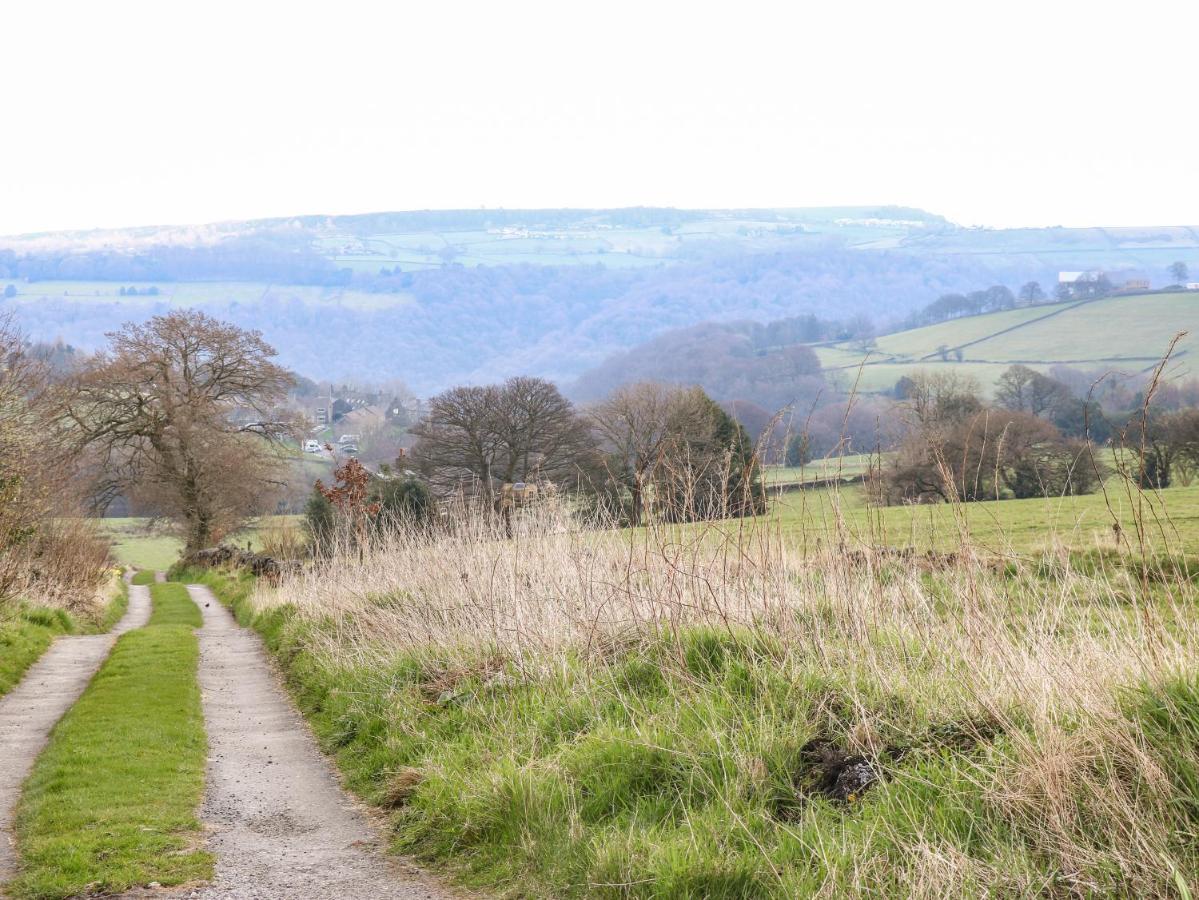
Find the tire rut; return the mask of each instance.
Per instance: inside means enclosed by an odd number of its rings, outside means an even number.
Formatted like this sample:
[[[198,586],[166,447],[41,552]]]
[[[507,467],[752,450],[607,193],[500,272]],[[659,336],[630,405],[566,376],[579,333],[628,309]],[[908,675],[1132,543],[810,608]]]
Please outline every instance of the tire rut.
[[[364,812],[346,795],[307,727],[285,693],[257,635],[237,625],[230,614],[205,587],[189,586],[188,590],[202,612],[204,624],[200,632],[200,684],[209,745],[206,794],[200,816],[210,830],[209,846],[217,858],[214,883],[189,890],[184,896],[206,900],[283,900],[309,900],[450,898],[452,894],[413,867],[405,872],[396,860],[386,856],[378,836]]]
[[[14,876],[17,860],[12,832],[13,817],[23,784],[54,726],[80,696],[109,653],[119,635],[146,624],[152,611],[148,587],[128,584],[129,603],[125,614],[110,632],[98,635],[59,636],[38,661],[31,666],[17,686],[0,700],[0,885]]]

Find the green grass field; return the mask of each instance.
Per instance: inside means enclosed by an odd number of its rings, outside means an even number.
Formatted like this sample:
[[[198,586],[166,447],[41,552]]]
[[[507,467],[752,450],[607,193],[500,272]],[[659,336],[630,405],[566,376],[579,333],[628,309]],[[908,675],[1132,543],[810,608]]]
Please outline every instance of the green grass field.
[[[1107,492],[1061,498],[988,501],[957,505],[935,504],[873,508],[865,503],[861,487],[818,488],[781,495],[767,520],[777,524],[788,540],[808,544],[846,540],[858,546],[881,546],[944,550],[959,547],[964,539],[983,550],[1001,554],[1025,554],[1061,546],[1077,549],[1115,549],[1118,543],[1113,523],[1118,523],[1126,546],[1137,546],[1138,505],[1148,546],[1173,553],[1192,552],[1199,544],[1199,484],[1145,493],[1130,492],[1115,477],[1107,483]]]
[[[771,486],[819,481],[831,478],[848,478],[862,475],[868,470],[873,456],[869,454],[847,454],[843,456],[817,459],[801,467],[773,466],[764,467],[763,474],[764,483]]]
[[[898,379],[919,369],[947,369],[976,377],[987,392],[1006,367],[1017,362],[1043,369],[1058,363],[1089,369],[1109,367],[1128,372],[1144,371],[1160,360],[1177,332],[1190,332],[1179,345],[1177,361],[1170,371],[1172,377],[1192,374],[1189,354],[1199,342],[1199,292],[1111,297],[1093,302],[1052,304],[968,317],[879,337],[869,354],[856,344],[847,343],[813,348],[822,364],[845,387],[851,386],[861,371],[859,387],[864,392],[889,391]],[[942,360],[938,351],[942,345],[950,350],[948,360]],[[952,352],[960,346],[963,359],[958,362]]]
[[[112,517],[97,520],[103,533],[112,541],[114,558],[121,564],[152,572],[165,571],[178,561],[183,545],[168,524],[144,518]],[[225,543],[234,543],[243,548],[261,549],[260,529],[264,523],[299,521],[300,516],[273,516],[266,517],[225,539]]]
[[[7,888],[13,897],[39,900],[114,893],[151,882],[174,885],[211,878],[212,856],[197,848],[202,837],[196,815],[202,793],[207,749],[197,681],[198,641],[192,630],[200,624],[199,612],[181,585],[155,585],[151,590],[155,606],[150,625],[123,635],[87,690],[56,727],[25,786],[17,813],[17,845],[21,861],[20,874]]]

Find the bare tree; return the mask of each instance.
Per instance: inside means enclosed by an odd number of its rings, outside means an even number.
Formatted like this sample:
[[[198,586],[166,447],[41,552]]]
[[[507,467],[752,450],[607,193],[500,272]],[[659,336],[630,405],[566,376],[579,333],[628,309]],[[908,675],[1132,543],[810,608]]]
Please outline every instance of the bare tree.
[[[957,421],[975,414],[982,408],[981,391],[978,381],[971,376],[951,371],[935,370],[918,370],[897,386],[901,391],[901,409],[906,412],[909,425],[925,430],[940,425]]]
[[[994,395],[996,404],[1011,411],[1031,413],[1036,416],[1051,414],[1068,401],[1072,395],[1066,385],[1025,365],[1015,364],[1006,369],[997,380]]]
[[[1041,302],[1047,298],[1039,282],[1035,281],[1028,281],[1020,288],[1019,295],[1019,299],[1024,303],[1029,305]]]
[[[419,438],[413,450],[414,461],[435,491],[443,494],[471,485],[491,504],[505,483],[548,481],[560,486],[575,486],[595,469],[597,452],[587,424],[552,383],[539,378],[512,378],[501,385],[453,388],[431,399],[427,418],[411,431]]]
[[[49,367],[4,316],[0,316],[0,604],[16,595],[87,612],[108,561],[108,544],[99,537],[91,523],[80,516],[83,494],[74,459],[57,451],[54,428],[56,386]]]
[[[275,410],[294,381],[292,375],[272,361],[276,353],[257,332],[249,332],[196,311],[177,311],[109,334],[111,349],[75,381],[74,389],[62,404],[62,422],[79,445],[100,454],[104,475],[98,487],[100,501],[126,491],[148,497],[184,525],[186,552],[201,549],[256,512],[273,483],[275,463],[263,439],[291,427]]]
[[[646,490],[670,445],[683,439],[688,432],[705,427],[699,389],[674,387],[652,382],[643,382],[618,388],[604,401],[591,408],[588,413],[593,426],[603,440],[614,470],[612,475],[627,487],[631,496],[630,522],[636,526],[643,522]]]

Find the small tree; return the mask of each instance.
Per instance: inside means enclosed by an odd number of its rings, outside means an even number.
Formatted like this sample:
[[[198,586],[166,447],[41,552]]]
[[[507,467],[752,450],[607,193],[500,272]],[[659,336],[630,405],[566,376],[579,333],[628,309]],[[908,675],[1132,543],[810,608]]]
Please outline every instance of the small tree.
[[[589,410],[589,418],[607,454],[606,461],[609,474],[619,484],[618,492],[628,491],[627,517],[633,526],[642,524],[647,494],[658,470],[670,449],[689,442],[710,427],[705,418],[705,395],[697,388],[679,388],[651,382],[643,382],[618,388],[606,399]]]
[[[315,487],[305,506],[305,525],[312,548],[319,552],[326,552],[331,546],[334,532],[336,516],[334,506],[321,490]]]
[[[372,521],[380,512],[381,504],[369,497],[370,472],[355,458],[351,457],[334,469],[334,485],[326,487],[320,479],[315,482],[315,490],[328,501],[342,520],[346,522],[357,545],[364,546]]]
[[[791,435],[788,440],[786,448],[785,463],[786,467],[800,467],[809,463],[812,458],[809,436],[805,431]]]
[[[1187,409],[1170,413],[1150,415],[1144,425],[1137,420],[1124,439],[1139,453],[1138,480],[1143,487],[1168,488],[1178,473],[1187,482],[1199,464],[1199,410]]]
[[[432,499],[426,486],[414,478],[392,478],[377,480],[371,491],[371,499],[378,504],[379,510],[376,516],[376,523],[384,526],[394,524],[413,524],[427,521],[431,517],[433,510]]]
[[[755,447],[744,428],[698,388],[693,388],[698,396],[701,428],[691,432],[687,440],[675,442],[656,471],[655,492],[660,512],[664,520],[677,522],[754,515],[765,511],[766,497]]]
[[[1183,261],[1176,261],[1169,266],[1170,275],[1175,284],[1185,284],[1189,276],[1189,270],[1187,264]]]
[[[1038,303],[1046,299],[1046,295],[1038,281],[1029,281],[1020,288],[1019,295],[1020,300],[1026,304],[1033,304]]]

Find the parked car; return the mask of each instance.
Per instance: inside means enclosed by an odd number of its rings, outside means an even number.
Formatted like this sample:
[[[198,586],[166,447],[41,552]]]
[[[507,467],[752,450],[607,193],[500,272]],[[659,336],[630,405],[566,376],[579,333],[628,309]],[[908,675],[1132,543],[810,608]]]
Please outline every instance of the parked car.
[[[302,448],[304,453],[321,453],[321,446],[319,442],[312,439],[310,439],[305,441]]]

